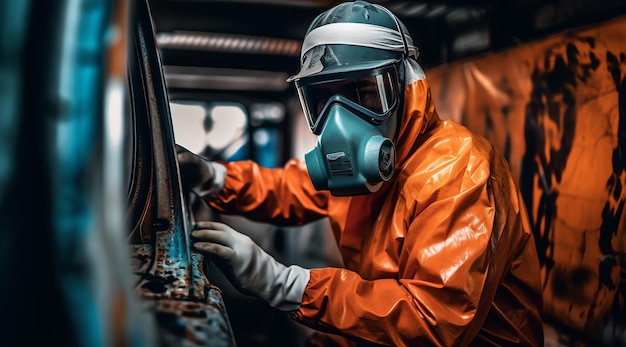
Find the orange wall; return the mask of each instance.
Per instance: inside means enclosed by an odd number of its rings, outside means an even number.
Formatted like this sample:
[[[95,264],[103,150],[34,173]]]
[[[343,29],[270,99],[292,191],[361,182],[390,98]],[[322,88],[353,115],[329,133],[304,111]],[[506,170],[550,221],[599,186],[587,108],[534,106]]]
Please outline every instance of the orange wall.
[[[626,16],[597,26],[552,37],[472,60],[437,67],[427,72],[438,111],[442,118],[452,118],[490,139],[508,159],[515,178],[525,196],[542,264],[542,277],[544,285],[545,314],[589,335],[618,333],[608,328],[616,317],[623,316],[626,297],[625,233],[626,167]]]

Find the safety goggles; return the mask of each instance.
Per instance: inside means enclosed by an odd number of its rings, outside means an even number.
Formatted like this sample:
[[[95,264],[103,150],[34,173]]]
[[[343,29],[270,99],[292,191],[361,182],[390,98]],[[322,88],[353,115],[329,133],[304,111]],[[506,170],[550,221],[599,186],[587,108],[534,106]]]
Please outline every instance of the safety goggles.
[[[362,71],[341,72],[329,75],[307,77],[296,81],[296,87],[305,116],[309,126],[314,134],[319,135],[331,106],[336,103],[340,103],[360,117],[373,124],[381,124],[388,120],[398,105],[399,92],[398,71],[398,64],[394,63],[379,68]]]

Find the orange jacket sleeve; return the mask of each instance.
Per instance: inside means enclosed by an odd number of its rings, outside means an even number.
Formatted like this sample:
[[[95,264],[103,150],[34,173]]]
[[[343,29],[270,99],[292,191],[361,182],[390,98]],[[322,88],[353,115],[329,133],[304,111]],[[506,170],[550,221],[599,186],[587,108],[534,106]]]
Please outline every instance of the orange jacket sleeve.
[[[245,161],[222,163],[226,166],[227,174],[223,189],[217,197],[208,200],[209,205],[219,212],[227,214],[237,214],[259,222],[270,222],[275,225],[300,225],[317,220],[327,215],[328,194],[316,191],[302,162],[296,159],[291,159],[281,168],[265,168],[251,161]]]
[[[372,342],[393,346],[425,345],[452,346],[472,320],[485,282],[486,270],[482,265],[489,261],[489,254],[485,248],[488,241],[484,240],[481,247],[474,242],[468,251],[457,249],[457,257],[452,257],[450,253],[446,253],[447,258],[435,256],[436,266],[428,266],[427,255],[419,255],[417,250],[408,256],[422,259],[420,273],[405,273],[401,280],[391,279],[364,280],[357,273],[344,269],[312,269],[309,283],[306,289],[301,307],[294,315],[295,320],[301,320],[314,328],[331,332],[361,337]],[[467,274],[463,268],[472,266],[477,267]],[[462,258],[473,265],[462,263]],[[426,247],[438,247],[432,244]]]

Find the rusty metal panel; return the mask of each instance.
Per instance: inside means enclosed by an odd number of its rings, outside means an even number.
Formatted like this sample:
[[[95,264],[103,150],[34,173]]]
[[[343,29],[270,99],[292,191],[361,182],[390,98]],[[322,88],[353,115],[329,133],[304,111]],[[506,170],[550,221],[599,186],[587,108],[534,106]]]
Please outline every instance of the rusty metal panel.
[[[192,253],[192,278],[187,277],[183,267],[173,267],[171,272],[163,273],[157,276],[148,276],[151,261],[155,258],[154,246],[148,244],[132,245],[132,256],[135,272],[139,279],[138,286],[142,297],[151,305],[150,309],[154,311],[157,323],[159,327],[158,333],[160,343],[165,346],[203,346],[228,347],[235,346],[234,338],[220,289],[210,284],[203,271],[204,261],[203,257],[196,253]]]
[[[178,169],[168,96],[148,4],[146,0],[137,0],[133,15],[132,42],[132,56],[130,60],[130,82],[133,98],[135,166],[129,197],[129,221],[132,229],[129,237],[137,291],[156,318],[160,346],[236,346],[220,290],[210,283],[205,273],[206,266],[204,257],[190,250],[189,234],[193,222],[187,199],[183,195]]]
[[[611,344],[626,344],[626,323],[624,316],[626,297],[626,188],[626,106],[624,102],[626,93],[626,16],[596,26],[558,35],[472,60],[443,66],[428,71],[435,102],[442,117],[454,119],[489,139],[509,161],[514,176],[521,189],[529,214],[542,267],[541,277],[544,287],[544,313],[547,320],[555,321],[572,332],[568,338],[574,345],[578,336]]]

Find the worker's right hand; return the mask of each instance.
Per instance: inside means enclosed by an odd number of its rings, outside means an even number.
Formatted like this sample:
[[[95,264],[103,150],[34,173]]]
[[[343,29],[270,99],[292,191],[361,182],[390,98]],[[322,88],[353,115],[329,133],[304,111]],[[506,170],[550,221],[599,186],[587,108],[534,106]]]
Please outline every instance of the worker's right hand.
[[[215,187],[216,170],[214,165],[220,165],[207,160],[189,151],[180,145],[176,145],[177,156],[183,189],[186,192],[192,191],[201,196],[205,196],[211,194],[216,194]]]

